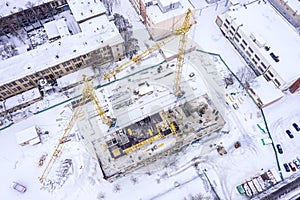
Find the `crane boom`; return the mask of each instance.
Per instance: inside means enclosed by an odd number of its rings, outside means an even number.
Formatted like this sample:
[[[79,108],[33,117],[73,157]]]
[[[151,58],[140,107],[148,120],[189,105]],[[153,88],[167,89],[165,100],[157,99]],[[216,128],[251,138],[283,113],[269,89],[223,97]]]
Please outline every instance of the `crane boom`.
[[[191,14],[191,10],[189,9],[188,9],[182,26],[176,30],[176,35],[180,35],[180,39],[179,43],[177,59],[175,75],[175,81],[173,91],[176,96],[179,97],[182,95],[182,92],[180,88],[180,83],[182,72],[183,63],[184,61],[185,49],[187,38],[187,34],[191,27],[192,27],[193,23],[190,23]]]
[[[120,65],[111,71],[105,74],[104,76],[104,80],[110,80],[111,77],[115,77],[116,74],[121,71],[125,69],[134,63],[140,63],[143,58],[157,50],[162,46],[174,39],[176,35],[171,35],[173,36],[168,37],[157,43],[156,43],[151,47],[147,49],[141,53],[135,56],[131,59]]]
[[[73,113],[71,118],[68,123],[67,127],[61,137],[51,156],[49,161],[46,166],[40,178],[39,179],[42,184],[43,182],[51,171],[52,167],[56,161],[56,160],[60,155],[62,151],[64,143],[64,139],[66,138],[73,127],[82,108],[82,105],[85,104],[88,99],[91,99],[95,105],[98,114],[101,118],[102,122],[109,126],[113,126],[113,120],[112,120],[107,116],[106,115],[96,95],[93,87],[91,83],[89,83],[88,78],[84,75],[83,79],[84,85],[84,87],[82,91],[82,98],[78,107],[76,107]]]
[[[75,123],[77,119],[77,117],[81,110],[81,106],[86,100],[86,98],[83,98],[80,104],[81,104],[80,106],[76,107],[74,113],[73,113],[71,118],[68,123],[67,127],[61,137],[59,141],[59,142],[55,148],[54,152],[52,154],[48,163],[41,176],[42,177],[39,177],[40,182],[43,183],[43,182],[50,172],[52,168],[52,167],[56,160],[60,155],[62,151],[64,142],[63,142],[65,137],[68,135]]]

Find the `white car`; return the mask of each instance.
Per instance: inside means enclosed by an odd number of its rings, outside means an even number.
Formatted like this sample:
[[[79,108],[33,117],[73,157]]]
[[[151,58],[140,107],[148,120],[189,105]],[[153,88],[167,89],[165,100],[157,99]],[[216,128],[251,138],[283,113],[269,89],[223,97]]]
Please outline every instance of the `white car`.
[[[24,186],[16,182],[13,182],[12,187],[14,189],[21,193],[24,193],[25,192],[27,188]]]

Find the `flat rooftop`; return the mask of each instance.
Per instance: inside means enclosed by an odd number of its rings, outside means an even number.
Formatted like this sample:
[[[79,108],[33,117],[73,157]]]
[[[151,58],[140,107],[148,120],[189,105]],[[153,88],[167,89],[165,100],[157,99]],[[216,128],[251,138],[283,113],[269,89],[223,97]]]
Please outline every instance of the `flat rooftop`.
[[[293,10],[298,11],[298,15],[299,15],[300,9],[300,1],[298,0],[290,0],[286,1],[287,3]]]
[[[29,6],[31,5],[36,6],[53,1],[54,0],[30,0],[31,4],[28,4],[29,1],[17,0],[3,0],[1,1],[0,2],[0,9],[1,17],[3,17],[11,15],[11,14],[19,12],[21,10],[25,10],[31,7]]]
[[[111,26],[110,30],[107,27],[106,31],[93,33],[94,32],[82,32],[77,34],[62,38],[51,43],[47,43],[33,50],[24,53],[20,55],[9,58],[0,62],[1,67],[0,70],[0,84],[4,84],[17,79],[25,76],[61,63],[69,60],[75,57],[82,55],[99,48],[102,47],[123,42],[123,40],[117,29],[114,25],[110,24],[104,24],[104,26]],[[56,56],[60,56],[57,58]]]
[[[238,25],[244,24],[240,26],[240,30],[250,37],[251,34],[260,39],[266,42],[266,46],[270,46],[270,50],[266,51],[264,47],[260,48],[255,44],[254,45],[267,60],[277,72],[287,83],[291,83],[300,77],[300,37],[282,17],[273,9],[269,3],[254,3],[247,5],[247,7],[240,7],[227,13],[234,21]],[[277,56],[279,56],[279,62],[275,62],[275,60],[269,54],[273,52]]]
[[[163,5],[162,6],[166,7],[164,6],[169,6],[170,4],[179,2],[181,0],[159,0],[157,1],[161,1],[159,2]]]
[[[181,0],[180,2],[181,6],[179,6],[179,8],[171,10],[167,12],[163,13],[159,7],[158,5],[152,5],[146,8],[147,12],[151,19],[154,23],[158,23],[162,21],[166,20],[179,15],[186,13],[189,8],[192,10],[194,10],[194,8],[192,4],[187,0]]]
[[[256,78],[253,84],[251,84],[251,88],[253,89],[256,94],[260,99],[264,105],[270,104],[271,103],[283,97],[284,95],[284,93],[282,91],[275,87],[273,83],[269,82],[268,83],[262,75]]]
[[[50,39],[58,37],[62,37],[69,36],[70,34],[70,33],[67,26],[66,22],[64,18],[56,20],[54,20],[50,22],[46,23],[43,25],[47,34],[48,38]]]
[[[77,22],[81,22],[91,18],[95,16],[98,16],[106,13],[106,10],[102,2],[99,1],[101,0],[67,0],[69,7],[73,14],[75,19]]]
[[[89,32],[101,34],[101,33],[110,32],[112,31],[114,26],[115,26],[113,22],[109,22],[108,17],[107,19],[106,15],[100,15],[102,16],[95,17],[91,19],[85,21],[81,23],[79,23],[79,26],[82,32]]]

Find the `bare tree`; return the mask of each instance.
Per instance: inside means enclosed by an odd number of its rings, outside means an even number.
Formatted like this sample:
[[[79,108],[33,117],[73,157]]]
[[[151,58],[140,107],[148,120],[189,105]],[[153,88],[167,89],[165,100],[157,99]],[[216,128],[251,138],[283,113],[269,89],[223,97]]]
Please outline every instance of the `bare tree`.
[[[232,74],[230,74],[224,78],[225,83],[225,87],[226,89],[229,85],[233,85],[234,84],[234,80]]]
[[[104,5],[106,8],[108,12],[109,17],[113,12],[113,6],[119,6],[120,4],[120,0],[101,0],[101,1]]]
[[[131,181],[134,185],[138,183],[138,181],[137,177],[132,176],[130,179]]]
[[[32,11],[33,15],[36,19],[36,22],[37,20],[40,24],[41,27],[42,25],[42,23],[40,19],[39,12],[38,14],[34,7],[35,6],[34,3],[33,3],[29,1],[25,4],[26,6],[26,7]]]
[[[100,200],[104,200],[105,198],[105,194],[101,192],[99,194],[98,192],[97,199]]]
[[[254,72],[247,67],[246,66],[241,68],[240,68],[237,73],[237,76],[241,82],[245,87],[245,88],[249,88],[250,84],[251,83],[252,83],[256,76]]]
[[[114,16],[114,22],[120,33],[125,42],[124,43],[125,51],[125,55],[128,57],[132,58],[133,56],[133,55],[137,54],[138,50],[139,50],[138,41],[137,39],[132,37],[133,35],[132,26],[127,19],[126,19],[121,15],[117,13],[115,13]]]
[[[116,192],[120,192],[121,190],[121,188],[119,184],[115,184],[117,185],[114,185],[113,191]]]

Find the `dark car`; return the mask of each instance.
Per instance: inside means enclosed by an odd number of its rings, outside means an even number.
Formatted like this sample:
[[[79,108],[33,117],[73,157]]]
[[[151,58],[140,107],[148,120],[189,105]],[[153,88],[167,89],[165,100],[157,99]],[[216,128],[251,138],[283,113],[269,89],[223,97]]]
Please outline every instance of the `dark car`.
[[[13,181],[12,188],[21,193],[23,193],[27,190],[25,186],[21,185],[20,183],[14,182]]]
[[[189,74],[189,77],[194,77],[195,76],[194,72],[193,72]]]
[[[286,132],[291,139],[294,138],[294,137],[290,130],[286,130]]]
[[[300,131],[300,126],[299,128],[298,124],[294,123],[291,125],[297,130],[295,131]]]
[[[283,152],[283,150],[280,144],[277,144],[276,146],[279,153],[282,154]]]
[[[293,162],[289,162],[289,166],[294,173],[296,171],[296,167]]]
[[[293,162],[298,169],[300,169],[300,164],[298,160],[296,159],[294,159]]]
[[[286,171],[286,172],[290,172],[290,169],[287,163],[284,163],[283,165]]]

